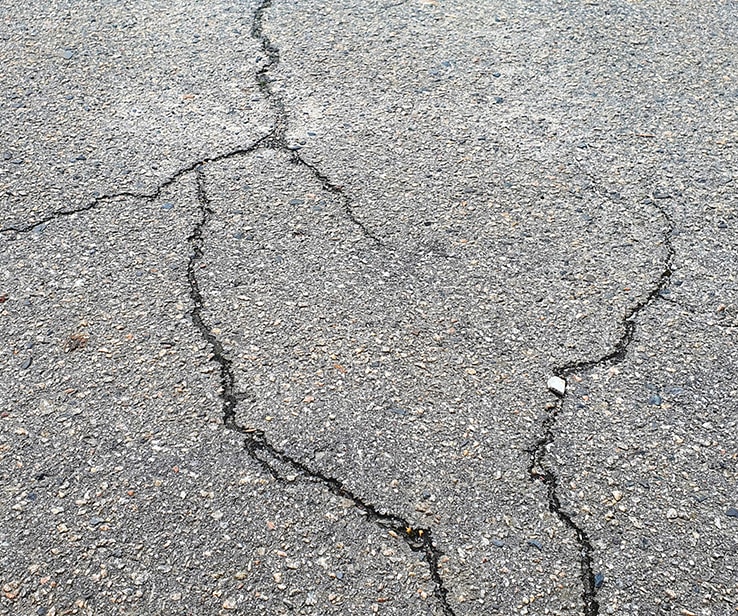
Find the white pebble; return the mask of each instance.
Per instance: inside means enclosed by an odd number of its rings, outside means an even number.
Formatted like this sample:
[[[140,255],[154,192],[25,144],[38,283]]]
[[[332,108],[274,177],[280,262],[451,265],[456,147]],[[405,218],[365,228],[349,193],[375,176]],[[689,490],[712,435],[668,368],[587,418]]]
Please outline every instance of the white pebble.
[[[566,381],[558,376],[553,376],[548,379],[547,384],[547,388],[554,393],[559,396],[564,396],[566,389]]]

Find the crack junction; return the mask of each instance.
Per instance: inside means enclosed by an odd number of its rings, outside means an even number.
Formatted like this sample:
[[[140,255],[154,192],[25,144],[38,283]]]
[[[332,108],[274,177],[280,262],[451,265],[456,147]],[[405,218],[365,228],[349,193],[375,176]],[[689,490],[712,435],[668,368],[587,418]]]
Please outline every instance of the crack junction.
[[[254,13],[254,19],[250,35],[260,42],[266,61],[256,74],[257,83],[260,91],[273,108],[275,117],[275,125],[260,145],[260,147],[289,153],[292,162],[308,171],[321,185],[325,190],[339,196],[346,216],[368,238],[377,246],[385,246],[381,238],[356,216],[351,198],[343,190],[342,186],[334,182],[314,164],[305,159],[299,152],[300,146],[287,141],[288,115],[283,96],[272,87],[273,82],[268,73],[280,64],[280,51],[271,41],[264,31],[264,21],[266,13],[272,6],[274,0],[263,0]]]

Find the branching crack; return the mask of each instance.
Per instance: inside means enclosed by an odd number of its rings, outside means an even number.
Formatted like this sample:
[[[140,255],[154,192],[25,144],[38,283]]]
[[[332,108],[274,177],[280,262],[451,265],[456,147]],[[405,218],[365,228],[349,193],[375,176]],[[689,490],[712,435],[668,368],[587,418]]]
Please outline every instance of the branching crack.
[[[266,59],[263,65],[256,73],[256,78],[260,91],[273,108],[275,117],[274,127],[264,140],[260,147],[289,153],[293,163],[306,169],[321,185],[325,190],[338,196],[343,206],[346,217],[355,225],[377,246],[383,246],[382,240],[355,215],[351,198],[343,190],[342,186],[334,182],[314,164],[305,159],[299,152],[300,146],[289,143],[287,139],[288,115],[282,95],[273,88],[269,72],[280,63],[280,50],[273,44],[264,31],[264,19],[267,11],[272,5],[273,0],[263,0],[255,11],[251,33],[252,37],[258,40]]]
[[[163,191],[182,177],[204,164],[218,162],[251,153],[263,146],[270,135],[265,135],[246,147],[240,147],[215,156],[205,158],[191,163],[181,168],[163,180],[151,192],[144,192],[124,191],[98,196],[91,201],[76,208],[58,210],[48,214],[44,217],[28,223],[16,224],[0,229],[0,233],[27,233],[40,226],[56,220],[83,213],[96,209],[101,204],[121,198],[130,198],[148,201],[153,201],[160,197]]]
[[[555,440],[554,430],[558,415],[562,408],[566,392],[555,401],[547,406],[548,414],[542,424],[543,434],[528,451],[530,455],[528,470],[531,480],[540,481],[546,486],[549,510],[557,516],[565,526],[573,531],[580,549],[580,575],[582,586],[582,598],[584,606],[584,616],[597,616],[599,612],[599,604],[596,598],[597,592],[604,579],[595,573],[593,560],[594,548],[587,532],[573,520],[573,516],[564,509],[557,493],[558,477],[545,463],[546,453]],[[653,205],[660,213],[665,223],[662,239],[662,243],[666,250],[663,268],[658,278],[647,294],[632,306],[627,309],[621,322],[622,334],[610,350],[597,358],[572,361],[554,369],[554,375],[564,380],[573,374],[586,372],[596,368],[620,363],[625,360],[636,331],[638,315],[658,299],[667,299],[664,293],[671,281],[675,252],[671,238],[676,228],[667,210],[654,199],[648,199],[644,204]]]
[[[213,360],[219,365],[223,422],[226,428],[242,435],[245,439],[245,451],[277,481],[286,481],[279,473],[277,462],[289,467],[306,479],[322,484],[333,494],[351,501],[368,521],[393,533],[404,541],[412,551],[422,554],[428,566],[434,586],[434,592],[445,616],[455,616],[447,597],[448,592],[443,583],[440,572],[440,559],[443,553],[433,544],[432,529],[414,528],[406,518],[393,513],[384,513],[352,492],[339,480],[313,468],[271,445],[263,431],[243,426],[237,422],[236,411],[239,401],[248,396],[236,391],[236,385],[232,362],[228,357],[222,344],[207,325],[203,317],[204,299],[198,283],[197,272],[204,254],[204,230],[214,214],[205,189],[203,165],[194,168],[197,181],[197,196],[200,218],[188,240],[192,248],[187,269],[190,297],[193,304],[191,315],[193,323],[205,341],[211,346]]]
[[[332,493],[353,503],[368,521],[391,532],[405,542],[412,551],[420,553],[427,564],[434,586],[434,592],[445,616],[454,616],[440,572],[441,551],[433,544],[432,530],[427,528],[414,528],[406,518],[396,514],[383,512],[351,491],[339,480],[309,466],[272,445],[263,431],[243,426],[237,422],[236,411],[239,401],[248,396],[236,391],[233,367],[222,344],[203,319],[204,299],[198,283],[197,272],[204,254],[204,232],[214,213],[205,189],[204,174],[204,163],[213,161],[204,161],[188,169],[195,172],[197,183],[197,196],[200,218],[188,240],[192,248],[187,270],[190,297],[193,304],[191,316],[194,325],[211,348],[213,360],[218,364],[220,371],[220,396],[222,403],[223,422],[226,428],[244,436],[245,451],[277,481],[285,481],[278,471],[278,464],[288,466],[307,480],[322,484]],[[256,75],[258,86],[275,111],[275,125],[268,135],[251,147],[250,152],[262,148],[289,153],[291,162],[308,170],[326,191],[340,197],[347,216],[375,245],[382,246],[381,240],[354,215],[349,197],[316,166],[303,158],[296,147],[287,143],[286,134],[288,124],[286,110],[282,97],[272,89],[268,71],[279,63],[279,50],[271,42],[264,32],[263,22],[265,13],[273,0],[264,0],[255,11],[251,35],[259,41],[267,60]]]
[[[31,222],[13,224],[0,229],[0,233],[25,233],[56,220],[92,211],[102,204],[121,198],[133,198],[151,202],[159,198],[163,191],[185,175],[194,172],[197,183],[197,199],[200,217],[188,239],[191,249],[187,270],[189,293],[193,306],[191,313],[192,322],[212,351],[212,359],[219,365],[223,419],[225,427],[245,436],[245,448],[249,455],[277,480],[284,481],[278,471],[276,462],[286,465],[308,480],[320,483],[337,496],[351,501],[367,520],[401,538],[413,551],[421,554],[428,565],[436,596],[445,616],[456,616],[447,599],[448,592],[440,575],[440,559],[443,553],[434,545],[431,529],[413,528],[408,520],[397,514],[382,512],[350,491],[342,482],[310,467],[270,444],[264,432],[239,425],[236,420],[236,406],[246,396],[235,390],[235,378],[231,362],[222,344],[207,325],[203,317],[204,300],[198,283],[197,272],[203,257],[204,238],[203,233],[214,214],[205,190],[204,177],[205,165],[219,162],[262,149],[287,152],[292,163],[305,169],[319,182],[323,189],[338,196],[342,203],[347,217],[377,246],[383,246],[382,240],[354,215],[351,198],[343,192],[343,187],[333,182],[318,167],[301,156],[297,146],[289,145],[286,138],[288,122],[283,97],[272,89],[269,71],[280,62],[279,50],[270,41],[264,32],[263,22],[265,13],[272,5],[272,0],[263,0],[255,12],[251,33],[260,43],[267,60],[255,75],[258,87],[274,110],[275,123],[270,131],[250,145],[198,160],[181,168],[163,180],[150,192],[123,191],[97,196],[79,207],[57,210]]]
[[[263,0],[255,11],[250,35],[258,41],[265,56],[266,60],[256,73],[256,79],[259,89],[274,111],[274,125],[270,131],[249,146],[237,148],[218,155],[201,159],[188,164],[167,177],[150,192],[125,191],[97,196],[90,201],[75,208],[57,210],[32,222],[15,224],[0,229],[0,233],[25,233],[55,220],[90,211],[107,202],[126,197],[151,201],[157,199],[164,190],[180,178],[205,164],[223,161],[261,149],[267,149],[289,153],[292,163],[306,169],[321,185],[325,190],[338,196],[342,204],[346,217],[355,225],[377,246],[383,246],[382,240],[355,215],[351,198],[343,190],[342,186],[333,182],[315,165],[304,158],[299,152],[299,146],[288,143],[286,135],[288,126],[288,116],[283,97],[273,89],[269,71],[280,63],[280,50],[273,44],[264,32],[264,16],[274,0]]]

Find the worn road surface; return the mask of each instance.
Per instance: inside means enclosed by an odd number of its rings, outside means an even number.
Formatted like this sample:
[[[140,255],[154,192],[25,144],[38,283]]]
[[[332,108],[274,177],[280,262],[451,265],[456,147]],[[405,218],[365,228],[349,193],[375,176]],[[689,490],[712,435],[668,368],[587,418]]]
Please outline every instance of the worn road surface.
[[[0,614],[17,615],[555,615],[738,615],[738,3],[734,0],[399,0],[189,0],[4,0],[0,19]]]

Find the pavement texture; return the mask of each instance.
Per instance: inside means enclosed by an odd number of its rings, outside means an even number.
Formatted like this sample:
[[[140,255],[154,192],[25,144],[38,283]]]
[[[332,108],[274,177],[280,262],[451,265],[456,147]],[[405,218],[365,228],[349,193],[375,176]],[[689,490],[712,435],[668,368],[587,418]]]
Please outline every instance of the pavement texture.
[[[0,117],[0,614],[377,614],[452,616],[491,614],[727,616],[738,613],[738,7],[735,2],[469,2],[460,0],[195,2],[141,2],[6,2],[0,24],[2,113]]]

